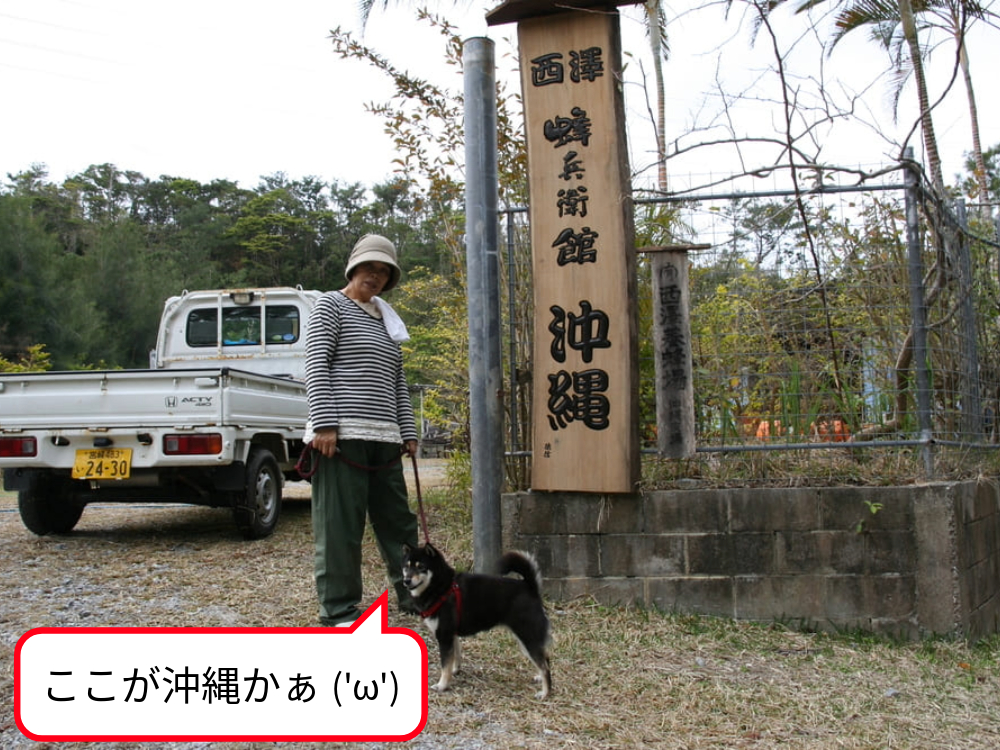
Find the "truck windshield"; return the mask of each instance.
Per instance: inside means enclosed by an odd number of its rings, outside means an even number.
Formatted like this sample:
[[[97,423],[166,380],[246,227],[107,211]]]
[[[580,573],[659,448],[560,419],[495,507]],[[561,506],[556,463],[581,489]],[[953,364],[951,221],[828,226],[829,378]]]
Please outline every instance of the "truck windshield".
[[[222,309],[222,345],[227,346],[259,345],[261,341],[261,306],[245,306]],[[267,344],[292,344],[300,338],[300,316],[298,307],[276,305],[265,307],[263,338]],[[217,307],[194,309],[189,313],[186,328],[186,343],[192,347],[217,347],[219,342]]]

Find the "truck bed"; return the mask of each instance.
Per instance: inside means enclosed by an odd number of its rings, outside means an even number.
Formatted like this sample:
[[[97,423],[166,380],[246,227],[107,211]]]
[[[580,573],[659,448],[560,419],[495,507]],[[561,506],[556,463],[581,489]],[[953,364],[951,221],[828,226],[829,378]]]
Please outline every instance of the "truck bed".
[[[166,370],[119,370],[0,374],[0,432],[23,430],[101,430],[188,427],[210,425],[273,426],[279,428],[304,427],[307,416],[304,382],[225,367]]]
[[[280,514],[283,481],[295,476],[295,462],[301,454],[308,411],[304,374],[306,321],[320,292],[287,287],[184,292],[166,300],[149,369],[0,373],[0,468],[4,489],[18,492],[18,508],[25,526],[35,534],[68,533],[77,524],[86,505],[99,502],[185,502],[230,509],[245,539],[259,539],[273,532]]]

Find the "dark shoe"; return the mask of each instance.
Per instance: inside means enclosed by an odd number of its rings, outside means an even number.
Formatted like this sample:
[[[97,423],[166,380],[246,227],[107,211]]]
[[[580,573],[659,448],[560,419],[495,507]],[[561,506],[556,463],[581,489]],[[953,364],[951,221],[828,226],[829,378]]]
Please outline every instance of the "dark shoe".
[[[354,624],[360,614],[356,608],[353,612],[349,611],[337,616],[330,618],[320,616],[320,625],[326,627],[349,627]]]

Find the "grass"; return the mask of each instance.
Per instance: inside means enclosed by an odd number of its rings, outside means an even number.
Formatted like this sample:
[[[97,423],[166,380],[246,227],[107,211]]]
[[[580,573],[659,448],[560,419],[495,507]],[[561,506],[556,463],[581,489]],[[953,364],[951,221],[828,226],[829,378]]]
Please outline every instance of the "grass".
[[[872,747],[940,748],[996,747],[1000,739],[997,727],[997,644],[975,649],[956,643],[909,645],[790,631],[782,627],[627,609],[609,609],[577,601],[551,610],[556,636],[553,664],[556,693],[546,705],[526,700],[525,670],[507,639],[479,637],[466,650],[475,668],[453,695],[431,697],[443,707],[490,698],[495,723],[520,728],[516,735],[524,747],[551,747],[553,738],[563,739],[557,746],[714,748],[727,747],[865,748]]]
[[[552,661],[554,692],[549,701],[535,701],[531,667],[508,632],[494,631],[464,641],[464,667],[448,693],[430,693],[427,727],[410,745],[425,748],[728,748],[983,750],[1000,747],[1000,637],[974,644],[942,638],[907,644],[860,633],[803,633],[782,623],[753,623],[630,607],[610,608],[582,599],[547,603],[554,630]],[[37,538],[22,528],[8,496],[0,501],[0,554],[17,574],[0,577],[0,748],[40,747],[19,735],[12,719],[12,649],[19,635],[31,627],[89,625],[314,626],[315,622],[308,502],[289,502],[276,535],[256,543],[241,542],[226,511],[197,508],[88,507],[77,531],[68,536]],[[438,488],[425,491],[430,536],[460,570],[472,567],[471,518],[467,493]],[[369,603],[385,589],[385,576],[371,538],[365,540],[365,596]],[[389,622],[426,633],[417,619],[393,611]],[[437,647],[428,639],[430,681],[438,677]],[[171,743],[170,748],[204,748],[206,743]],[[218,750],[252,747],[242,743],[217,743]],[[279,747],[295,750],[316,746],[286,742]],[[59,743],[66,750],[97,745]]]
[[[641,489],[648,490],[692,488],[765,487],[873,486],[909,485],[927,479],[921,452],[912,448],[886,449],[863,443],[860,447],[837,443],[814,449],[762,450],[715,454],[707,453],[688,459],[663,459],[647,455],[642,462]],[[939,449],[934,454],[934,480],[949,481],[998,475],[1000,455],[997,451],[966,451]]]
[[[490,633],[470,640],[464,648],[471,668],[458,678],[454,693],[431,696],[433,705],[446,711],[471,705],[488,706],[486,724],[481,711],[466,729],[481,732],[486,725],[516,726],[517,745],[528,747],[667,747],[671,748],[774,747],[817,748],[994,748],[1000,745],[1000,636],[976,644],[940,639],[908,644],[863,633],[803,633],[779,623],[751,623],[632,607],[606,608],[588,600],[549,603],[555,638],[553,649],[554,696],[547,704],[531,700],[527,680],[531,672],[508,635]],[[471,519],[467,504],[443,494],[429,502],[431,528],[444,539],[443,549],[457,550],[456,565],[472,567],[468,535]]]

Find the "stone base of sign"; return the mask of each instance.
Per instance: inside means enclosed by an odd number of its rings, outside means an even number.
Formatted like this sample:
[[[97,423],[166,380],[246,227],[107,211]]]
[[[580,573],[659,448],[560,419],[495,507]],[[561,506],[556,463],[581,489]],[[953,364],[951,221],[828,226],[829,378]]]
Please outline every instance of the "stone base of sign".
[[[529,492],[505,495],[502,502],[503,548],[526,550],[536,555],[544,576],[546,596],[556,601],[588,596],[605,605],[644,605],[666,611],[781,623],[809,630],[861,630],[912,639],[938,634],[975,640],[1000,631],[1000,487],[992,481],[967,481],[900,487],[838,487],[784,489],[674,490],[631,495]]]

